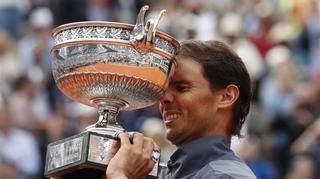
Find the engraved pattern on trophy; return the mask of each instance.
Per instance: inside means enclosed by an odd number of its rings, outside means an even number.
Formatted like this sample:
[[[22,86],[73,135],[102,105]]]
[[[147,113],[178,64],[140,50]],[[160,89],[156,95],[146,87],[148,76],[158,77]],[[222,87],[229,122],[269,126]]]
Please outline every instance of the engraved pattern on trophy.
[[[48,163],[48,170],[50,170],[61,167],[62,166],[81,160],[82,144],[83,139],[80,137],[74,139],[61,144],[55,146],[51,148],[49,148],[48,154],[49,158]]]
[[[110,159],[106,159],[108,151],[110,151],[112,147],[112,140],[110,140],[110,139],[98,136],[91,136],[90,139],[90,143],[89,147],[93,149],[88,151],[90,151],[88,155],[88,161],[90,161],[104,164],[108,164]]]
[[[144,107],[149,105],[159,98],[163,91],[162,87],[166,81],[167,76],[170,63],[169,59],[153,53],[142,55],[136,52],[131,48],[125,46],[103,45],[96,45],[91,44],[87,45],[81,45],[68,47],[64,47],[58,50],[52,51],[56,59],[53,63],[53,73],[59,87],[69,97],[81,103],[93,106],[89,99],[103,96],[110,97],[121,98],[129,103],[129,106],[123,106],[124,109],[129,110]],[[124,64],[127,66],[122,69],[114,65],[120,65]],[[129,72],[124,71],[130,69],[133,76],[128,76]],[[126,75],[114,74],[118,72],[123,71]],[[70,59],[75,63],[69,63]],[[145,74],[153,74],[152,76]]]
[[[56,34],[54,37],[55,39],[55,44],[61,44],[67,42],[69,42],[75,40],[98,40],[96,39],[103,40],[111,39],[116,40],[129,40],[130,36],[130,29],[117,28],[113,27],[102,27],[104,26],[99,27],[95,27],[91,26],[93,27],[77,27],[66,30]]]
[[[100,40],[112,40],[110,41],[118,40],[119,42],[128,43],[130,39],[131,33],[134,32],[130,29],[125,29],[130,27],[106,27],[102,26],[105,24],[101,23],[100,24],[96,24],[96,26],[86,27],[69,27],[71,28],[61,32],[59,32],[53,35],[56,46],[57,45],[65,43],[77,41]],[[154,41],[154,48],[157,48],[162,50],[172,55],[174,55],[177,49],[176,45],[173,45],[170,41],[165,39],[165,36],[161,37],[156,35],[162,35],[160,34],[156,34]]]

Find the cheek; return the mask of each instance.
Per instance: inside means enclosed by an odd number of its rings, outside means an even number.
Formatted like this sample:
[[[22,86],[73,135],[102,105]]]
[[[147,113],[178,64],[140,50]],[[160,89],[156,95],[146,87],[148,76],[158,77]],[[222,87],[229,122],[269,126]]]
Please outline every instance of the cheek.
[[[194,116],[191,116],[199,120],[204,120],[208,118],[212,118],[210,117],[214,114],[217,107],[215,106],[217,106],[213,100],[213,99],[207,96],[203,96],[203,97],[200,96],[190,104],[192,104],[192,106],[190,106],[191,114]]]
[[[195,99],[193,98],[189,98],[191,97],[186,95],[186,97],[182,96],[180,96],[180,98],[176,100],[176,103],[178,107],[184,115],[188,116],[189,115],[193,113],[194,109],[195,107],[196,109],[196,106],[194,102],[195,102]]]

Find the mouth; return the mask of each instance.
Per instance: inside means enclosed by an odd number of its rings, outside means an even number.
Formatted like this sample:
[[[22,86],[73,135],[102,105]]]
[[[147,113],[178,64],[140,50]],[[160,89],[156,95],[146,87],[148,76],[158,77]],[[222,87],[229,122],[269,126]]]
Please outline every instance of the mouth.
[[[163,119],[165,123],[165,124],[169,124],[174,121],[180,118],[181,114],[176,112],[164,112],[163,115]]]

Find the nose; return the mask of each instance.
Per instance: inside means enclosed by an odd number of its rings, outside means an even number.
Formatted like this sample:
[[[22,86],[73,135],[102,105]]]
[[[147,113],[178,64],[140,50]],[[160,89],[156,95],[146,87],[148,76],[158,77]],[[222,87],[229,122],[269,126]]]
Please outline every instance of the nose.
[[[169,104],[173,102],[174,98],[174,97],[169,87],[165,92],[163,96],[161,97],[160,102],[162,104]]]

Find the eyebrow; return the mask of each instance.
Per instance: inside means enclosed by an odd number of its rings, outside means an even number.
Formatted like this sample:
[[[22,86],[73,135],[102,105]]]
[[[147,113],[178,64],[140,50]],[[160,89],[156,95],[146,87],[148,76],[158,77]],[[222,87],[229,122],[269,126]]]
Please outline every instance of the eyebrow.
[[[178,85],[191,83],[185,80],[171,80],[169,84],[170,85]]]

